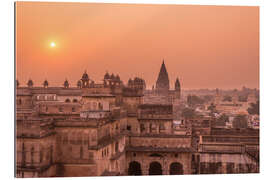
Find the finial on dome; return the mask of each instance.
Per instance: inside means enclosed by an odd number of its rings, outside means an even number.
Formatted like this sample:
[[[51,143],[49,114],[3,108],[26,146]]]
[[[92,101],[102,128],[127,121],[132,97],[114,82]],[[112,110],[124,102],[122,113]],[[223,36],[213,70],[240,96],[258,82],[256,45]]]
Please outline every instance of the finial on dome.
[[[44,87],[47,88],[49,84],[47,80],[45,78],[45,80],[43,84]]]
[[[67,79],[67,77],[64,82],[64,88],[69,88],[69,83]]]
[[[33,87],[33,83],[34,84],[32,80],[30,78],[27,83],[28,88],[29,87]]]

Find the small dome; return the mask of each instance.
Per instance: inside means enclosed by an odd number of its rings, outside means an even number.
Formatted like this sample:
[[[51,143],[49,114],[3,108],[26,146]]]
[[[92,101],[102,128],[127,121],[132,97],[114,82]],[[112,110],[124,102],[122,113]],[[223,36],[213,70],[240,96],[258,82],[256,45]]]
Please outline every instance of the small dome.
[[[175,86],[180,86],[180,82],[178,78],[177,77],[175,84]]]
[[[81,87],[81,82],[82,81],[78,80],[77,85],[77,87]]]
[[[47,80],[45,80],[43,84],[44,87],[47,87],[49,84]]]
[[[116,80],[120,81],[120,78],[118,74],[116,76]]]
[[[29,86],[27,87],[32,87],[33,85],[33,81],[30,79],[29,78],[27,85]]]
[[[69,83],[67,79],[64,81],[64,87],[67,88],[69,87]]]
[[[113,79],[115,78],[114,74],[112,73],[110,78]]]
[[[89,78],[89,77],[86,71],[85,71],[83,75],[82,76],[82,80],[88,80]]]
[[[110,77],[109,73],[107,71],[105,75],[104,74],[104,79],[109,79]]]

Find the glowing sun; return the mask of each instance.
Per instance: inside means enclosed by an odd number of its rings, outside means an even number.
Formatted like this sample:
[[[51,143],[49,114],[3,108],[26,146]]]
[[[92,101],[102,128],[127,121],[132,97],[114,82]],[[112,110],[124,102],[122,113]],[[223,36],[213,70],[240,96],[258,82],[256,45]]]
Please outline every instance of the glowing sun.
[[[50,48],[51,46],[52,48],[56,46],[55,42],[51,42],[50,44]]]

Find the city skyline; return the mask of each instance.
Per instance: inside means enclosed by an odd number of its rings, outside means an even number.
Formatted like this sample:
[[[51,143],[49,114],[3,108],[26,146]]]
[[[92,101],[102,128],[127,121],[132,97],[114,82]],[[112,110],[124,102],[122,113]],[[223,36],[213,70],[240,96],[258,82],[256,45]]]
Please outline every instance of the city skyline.
[[[138,76],[144,79],[148,88],[155,84],[162,60],[164,59],[169,75],[170,87],[174,86],[175,79],[179,77],[183,89],[212,89],[216,88],[227,89],[242,88],[243,86],[259,89],[259,7],[205,6],[165,5],[104,4],[82,3],[45,3],[17,2],[16,7],[17,14],[16,29],[16,51],[16,75],[21,85],[25,85],[30,78],[34,81],[34,85],[41,86],[44,80],[48,80],[50,86],[62,86],[64,80],[68,79],[72,86],[76,86],[76,82],[80,79],[82,73],[87,70],[90,78],[97,82],[101,81],[106,72],[118,74],[125,83],[131,78]]]

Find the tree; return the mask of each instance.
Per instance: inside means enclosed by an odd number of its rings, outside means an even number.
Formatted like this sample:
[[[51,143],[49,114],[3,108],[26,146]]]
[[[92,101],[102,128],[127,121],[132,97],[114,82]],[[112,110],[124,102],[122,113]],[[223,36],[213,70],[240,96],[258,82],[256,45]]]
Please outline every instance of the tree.
[[[232,101],[232,97],[227,95],[225,97],[224,95],[223,101],[226,101],[231,102]]]
[[[189,119],[193,118],[196,114],[194,109],[188,108],[184,108],[182,111],[182,115],[185,119]]]
[[[213,100],[214,97],[211,95],[206,95],[204,96],[203,97],[203,98],[205,102],[209,102],[209,101]]]
[[[203,104],[204,102],[204,100],[199,97],[195,95],[188,95],[187,100],[187,102],[189,106],[193,106],[199,104]]]
[[[257,103],[251,103],[249,108],[247,109],[248,113],[252,115],[256,114],[259,115],[259,101],[255,102]]]
[[[247,128],[248,126],[247,118],[246,115],[238,115],[234,118],[233,123],[233,127],[238,129],[241,128]]]

